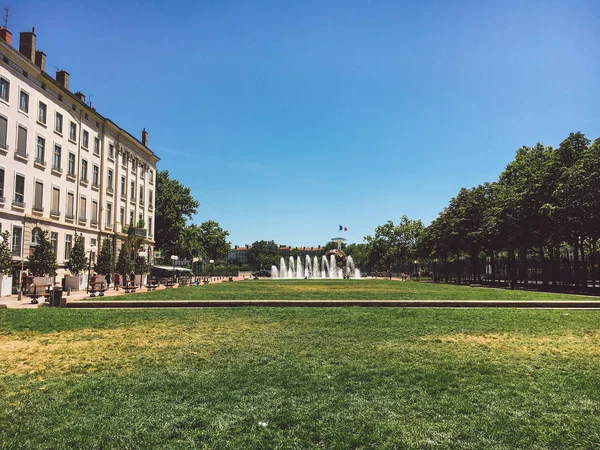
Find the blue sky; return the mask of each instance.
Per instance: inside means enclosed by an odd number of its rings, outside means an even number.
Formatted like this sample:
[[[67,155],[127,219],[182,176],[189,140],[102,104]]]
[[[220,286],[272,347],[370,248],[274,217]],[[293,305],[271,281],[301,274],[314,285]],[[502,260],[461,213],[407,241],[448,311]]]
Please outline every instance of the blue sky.
[[[187,185],[201,204],[194,221],[215,220],[231,233],[232,244],[244,245],[263,238],[298,247],[323,244],[344,224],[350,230],[343,235],[356,243],[388,219],[396,222],[402,214],[429,223],[460,189],[495,180],[520,146],[542,142],[556,147],[570,132],[580,130],[593,139],[600,136],[600,58],[600,4],[596,1],[301,1],[60,1],[6,0],[10,9],[9,26],[17,43],[19,32],[36,27],[38,48],[47,52],[48,72],[54,74],[54,65],[71,73],[71,90],[84,92],[98,110],[138,137],[146,126],[151,147],[161,158],[160,166]]]

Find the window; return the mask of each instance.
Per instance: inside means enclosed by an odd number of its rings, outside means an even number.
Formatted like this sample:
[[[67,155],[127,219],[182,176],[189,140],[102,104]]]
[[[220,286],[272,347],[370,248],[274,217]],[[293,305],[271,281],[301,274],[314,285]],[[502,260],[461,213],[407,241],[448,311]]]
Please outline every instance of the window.
[[[66,235],[65,238],[65,252],[64,259],[66,260],[70,259],[70,255],[72,247],[72,235]]]
[[[153,206],[153,191],[151,190],[149,190],[149,207],[152,208]]]
[[[154,173],[151,169],[149,172],[149,180],[152,185],[154,182]]]
[[[100,141],[98,137],[95,137],[94,140],[94,153],[97,155],[99,155],[100,149]]]
[[[55,131],[61,134],[62,134],[63,128],[63,115],[57,112],[56,114],[55,121]]]
[[[14,202],[20,204],[20,206],[24,206],[24,195],[25,179],[23,175],[19,175],[17,174],[15,178],[15,185]]]
[[[39,136],[37,138],[35,161],[40,163],[44,163],[45,144],[45,140],[43,137]]]
[[[122,176],[121,179],[121,197],[126,198],[126,180],[125,176]]]
[[[34,201],[34,205],[33,209],[39,212],[43,212],[43,183],[39,181],[36,181],[35,184]]]
[[[152,236],[152,218],[150,215],[148,218],[148,232],[149,236]]]
[[[134,159],[131,164],[131,173],[135,175],[137,171],[137,163]]]
[[[39,227],[35,227],[32,231],[31,236],[31,243],[30,245],[34,247],[40,244],[40,243],[42,239],[42,232],[40,228]]]
[[[27,155],[26,151],[27,139],[27,129],[21,126],[18,127],[17,146],[17,153],[21,154],[21,155],[25,156]]]
[[[22,227],[18,226],[13,226],[12,235],[12,250],[13,256],[21,256],[22,238]]]
[[[142,165],[140,165],[140,173],[139,175],[141,179],[144,179],[145,177],[145,173],[144,166]]]
[[[140,185],[139,190],[139,201],[142,206],[144,203],[144,189],[143,185]]]
[[[134,211],[132,210],[130,210],[129,220],[129,224],[132,225],[133,225],[134,217]]]
[[[7,119],[4,117],[0,116],[0,148],[7,150],[8,150],[7,139]]]
[[[83,197],[80,197],[79,214],[79,220],[82,221],[86,221],[87,219],[87,210],[86,212],[87,206],[87,201],[86,197],[81,196]]]
[[[125,212],[124,208],[120,208],[119,221],[122,225],[124,222],[124,212]]]
[[[72,219],[74,218],[74,194],[70,191],[67,195],[67,208],[66,217]]]
[[[86,181],[88,180],[87,171],[88,167],[88,163],[87,160],[83,159],[82,158],[81,173],[81,180]]]
[[[130,186],[130,200],[135,201],[135,182],[133,181],[131,181]]]
[[[59,200],[60,202],[60,189],[57,187],[53,187],[52,192],[52,197],[51,214],[54,215],[60,215]]]
[[[53,158],[53,169],[59,170],[60,172],[61,168],[61,148],[59,145],[55,144]]]
[[[87,130],[83,130],[82,143],[83,148],[88,148],[89,140],[89,133]]]
[[[139,213],[138,216],[138,223],[142,221],[143,220],[142,213]]]
[[[57,249],[58,233],[56,232],[51,232],[50,235],[50,240],[52,249],[55,255],[57,255]]]
[[[109,158],[114,158],[114,146],[111,142],[109,145]]]
[[[70,130],[69,139],[73,141],[76,141],[77,131],[77,124],[73,122],[70,122]]]
[[[27,113],[28,113],[29,101],[29,94],[21,89],[20,93],[20,97],[19,108],[22,112]]]
[[[75,176],[75,154],[70,152],[68,158],[68,175]]]
[[[111,189],[112,191],[113,185],[113,171],[112,169],[108,169],[107,174],[107,189]]]
[[[99,184],[99,167],[95,164],[94,163],[93,168],[92,185],[97,187]]]
[[[112,205],[111,203],[107,203],[106,212],[106,225],[109,226],[112,224]]]
[[[0,202],[4,202],[4,189],[5,173],[5,169],[0,167]]]
[[[97,224],[98,222],[98,202],[94,200],[93,202],[92,200],[92,204],[91,223],[93,224]]]
[[[38,121],[43,124],[46,124],[47,116],[47,106],[44,102],[39,102],[38,107]]]
[[[7,102],[9,101],[9,89],[10,85],[9,81],[3,78],[0,78],[0,99],[1,99]]]

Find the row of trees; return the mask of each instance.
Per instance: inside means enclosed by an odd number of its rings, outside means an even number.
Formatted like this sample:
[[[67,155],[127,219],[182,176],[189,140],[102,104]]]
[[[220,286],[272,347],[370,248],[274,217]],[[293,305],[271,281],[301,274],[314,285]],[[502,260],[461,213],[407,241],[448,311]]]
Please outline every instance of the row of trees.
[[[193,198],[190,187],[186,187],[179,181],[170,177],[169,172],[165,170],[157,173],[156,179],[157,183],[155,221],[155,237],[156,247],[161,250],[163,262],[170,263],[170,255],[176,255],[183,259],[191,260],[195,257],[201,257],[207,260],[225,260],[232,244],[227,240],[229,232],[222,229],[218,223],[212,220],[206,221],[199,225],[187,223],[197,212],[200,203]]]
[[[422,234],[419,244],[420,255],[439,267],[444,278],[451,275],[459,281],[470,280],[482,280],[484,273],[491,282],[497,281],[499,268],[501,278],[508,279],[513,286],[519,283],[527,284],[533,277],[545,286],[570,284],[579,288],[588,287],[588,279],[598,280],[597,246],[600,232],[600,140],[591,141],[580,132],[572,133],[556,148],[538,144],[532,147],[524,146],[518,150],[513,161],[509,163],[496,182],[487,183],[468,189],[462,188],[448,205]]]

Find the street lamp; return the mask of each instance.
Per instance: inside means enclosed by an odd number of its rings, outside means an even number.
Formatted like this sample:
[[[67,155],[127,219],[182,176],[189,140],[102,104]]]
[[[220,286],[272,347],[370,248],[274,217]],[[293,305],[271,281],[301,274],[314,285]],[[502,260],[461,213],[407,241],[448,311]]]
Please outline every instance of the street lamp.
[[[176,255],[171,255],[172,265],[172,276],[173,280],[175,278],[174,276],[175,272],[174,271],[175,261],[178,260],[178,256]]]
[[[210,259],[209,262],[211,264],[210,275],[211,280],[212,278],[212,271],[214,268],[214,260],[212,259]]]
[[[97,250],[97,246],[92,244],[89,248],[90,252],[89,260],[88,273],[88,277],[87,284],[89,288],[90,286],[90,277],[92,258],[92,254]]]
[[[419,277],[418,268],[419,262],[418,260],[414,260],[415,270],[415,274],[418,278]]]

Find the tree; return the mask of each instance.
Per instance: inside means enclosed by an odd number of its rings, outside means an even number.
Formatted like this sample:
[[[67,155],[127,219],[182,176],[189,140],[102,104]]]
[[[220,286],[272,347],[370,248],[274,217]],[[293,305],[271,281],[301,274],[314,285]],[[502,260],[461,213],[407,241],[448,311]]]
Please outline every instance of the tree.
[[[156,247],[163,251],[165,255],[178,255],[183,254],[185,247],[185,242],[182,238],[186,224],[187,219],[191,219],[196,213],[200,203],[194,199],[191,194],[191,189],[182,185],[178,180],[170,178],[168,171],[160,171],[156,173],[157,190],[156,188],[155,231],[155,237]]]
[[[201,224],[199,228],[199,240],[202,248],[207,259],[218,260],[226,258],[231,248],[231,243],[227,241],[227,236],[229,236],[229,232],[222,229],[217,222],[209,220]]]
[[[277,245],[273,240],[269,241],[261,240],[253,243],[247,251],[248,261],[251,267],[258,269],[269,268],[273,265],[278,265],[279,261],[279,249]]]
[[[88,268],[88,262],[89,262],[84,246],[84,239],[82,234],[76,234],[74,240],[73,246],[70,253],[69,260],[66,266],[69,271],[74,275],[78,275]]]
[[[123,245],[119,253],[115,269],[116,272],[122,275],[126,276],[133,271],[133,265],[130,256],[126,247]]]
[[[202,232],[199,226],[195,224],[192,224],[185,227],[180,237],[180,242],[177,243],[178,251],[177,255],[183,259],[191,259],[195,257],[206,257],[206,253],[202,241]]]
[[[135,259],[134,269],[135,273],[136,274],[140,274],[142,275],[148,272],[149,272],[149,266],[147,262],[147,258],[146,257],[137,255]]]
[[[49,232],[43,231],[39,236],[38,243],[30,260],[30,268],[34,276],[42,276],[47,275],[52,276],[56,276],[56,272],[58,268],[57,260],[51,243],[47,236]]]
[[[8,275],[12,268],[12,255],[11,244],[9,240],[10,234],[8,231],[5,231],[0,234],[2,236],[3,240],[0,246],[0,275]]]
[[[101,249],[97,256],[96,263],[94,269],[97,273],[106,275],[114,272],[113,242],[111,238],[107,238],[103,240]]]
[[[366,243],[353,243],[346,246],[344,251],[347,255],[352,257],[357,268],[358,268],[362,271],[371,271],[370,262],[369,264],[370,254],[370,245]]]

